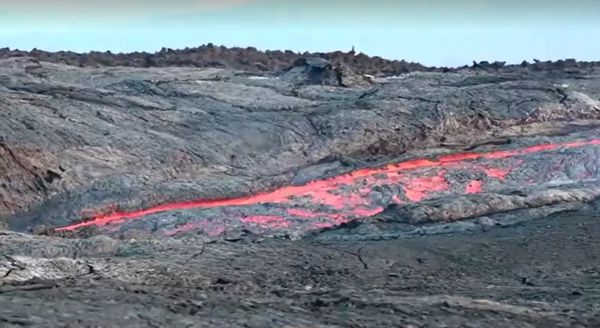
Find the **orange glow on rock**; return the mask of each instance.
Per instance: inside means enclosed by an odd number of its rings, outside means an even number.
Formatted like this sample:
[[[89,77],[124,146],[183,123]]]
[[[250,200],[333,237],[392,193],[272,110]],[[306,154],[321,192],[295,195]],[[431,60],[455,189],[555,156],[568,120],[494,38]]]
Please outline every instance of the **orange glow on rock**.
[[[467,194],[471,194],[480,193],[482,189],[482,185],[483,185],[482,181],[478,180],[471,180],[467,185],[465,189],[465,193]]]
[[[445,171],[441,170],[436,176],[428,177],[419,177],[411,180],[411,184],[407,184],[403,187],[405,195],[409,200],[414,202],[418,202],[426,198],[429,193],[436,191],[442,191],[446,190],[450,187],[444,177]]]

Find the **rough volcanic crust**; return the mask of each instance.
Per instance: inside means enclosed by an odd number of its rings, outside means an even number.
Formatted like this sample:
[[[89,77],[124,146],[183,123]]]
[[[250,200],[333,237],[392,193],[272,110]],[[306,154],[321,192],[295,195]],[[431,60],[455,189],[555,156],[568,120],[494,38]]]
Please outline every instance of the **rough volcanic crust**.
[[[565,203],[588,203],[592,202],[600,197],[600,188],[595,186],[581,187],[570,186],[559,188],[550,188],[529,193],[519,192],[512,194],[482,194],[470,196],[456,196],[427,201],[414,205],[410,205],[402,207],[394,205],[390,206],[377,218],[387,222],[394,222],[412,224],[417,224],[441,222],[451,222],[469,218],[478,217],[522,209],[537,208]]]

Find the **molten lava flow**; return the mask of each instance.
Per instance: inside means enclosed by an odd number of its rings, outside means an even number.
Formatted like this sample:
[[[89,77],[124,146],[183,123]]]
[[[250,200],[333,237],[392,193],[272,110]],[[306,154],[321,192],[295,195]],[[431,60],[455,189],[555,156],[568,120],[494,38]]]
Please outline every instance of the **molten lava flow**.
[[[473,180],[469,182],[465,189],[465,193],[467,194],[471,194],[480,193],[482,189],[482,185],[483,185],[482,181],[478,180]]]
[[[290,224],[286,218],[292,217],[300,221],[323,219],[327,222],[314,222],[313,227],[329,226],[347,221],[352,218],[370,216],[381,212],[388,203],[400,204],[410,202],[417,202],[447,191],[460,189],[461,193],[479,193],[484,185],[492,180],[502,182],[520,162],[515,160],[507,161],[515,157],[535,153],[555,151],[561,149],[600,145],[600,138],[592,140],[530,146],[525,148],[481,153],[461,153],[445,155],[430,159],[416,159],[388,165],[378,168],[365,168],[331,178],[314,181],[301,186],[289,186],[266,192],[239,198],[192,201],[169,203],[135,211],[114,211],[108,214],[96,216],[91,220],[56,229],[60,231],[76,229],[92,225],[99,226],[141,218],[148,215],[170,211],[193,209],[234,207],[249,208],[253,206],[267,203],[275,205],[273,212],[265,213],[247,212],[235,219],[245,224],[276,229],[287,228]],[[473,176],[462,182],[448,181],[448,171],[459,169],[479,176]],[[194,223],[187,223],[172,232],[173,234],[202,226]],[[391,194],[377,190],[394,186],[396,191]],[[215,231],[221,231],[223,227],[217,227]]]
[[[409,200],[414,202],[418,202],[426,198],[428,193],[435,191],[441,191],[446,190],[450,187],[447,182],[444,178],[445,171],[441,170],[436,176],[430,177],[425,177],[413,179],[411,184],[405,185],[403,188],[406,196]]]

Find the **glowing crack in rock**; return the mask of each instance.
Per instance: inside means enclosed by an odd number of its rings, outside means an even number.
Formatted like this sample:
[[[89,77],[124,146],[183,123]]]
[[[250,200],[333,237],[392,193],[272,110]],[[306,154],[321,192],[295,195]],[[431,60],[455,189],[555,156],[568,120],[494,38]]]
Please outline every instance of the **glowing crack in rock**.
[[[391,164],[377,168],[364,168],[330,178],[313,181],[301,186],[288,186],[269,191],[243,197],[226,199],[199,200],[168,203],[133,211],[121,211],[113,210],[107,214],[97,215],[90,220],[58,228],[58,231],[73,230],[88,226],[104,226],[124,223],[151,215],[171,211],[230,208],[236,208],[240,210],[226,220],[235,220],[243,225],[254,226],[271,229],[284,229],[296,224],[302,224],[311,228],[328,227],[348,221],[354,218],[367,217],[380,213],[389,203],[402,204],[421,201],[450,192],[467,194],[480,193],[485,188],[501,183],[515,172],[515,168],[523,164],[523,160],[516,157],[535,153],[552,152],[563,149],[600,145],[600,139],[593,139],[551,144],[544,144],[515,149],[476,153],[460,153],[444,155],[434,158],[422,158]],[[213,235],[226,231],[223,226],[208,226],[204,223],[194,222],[185,222],[175,229],[167,231],[165,235],[172,235],[196,229],[201,229]],[[534,183],[531,177],[522,178],[521,184]],[[456,179],[451,176],[458,173],[466,178]],[[263,204],[271,204],[267,212]]]

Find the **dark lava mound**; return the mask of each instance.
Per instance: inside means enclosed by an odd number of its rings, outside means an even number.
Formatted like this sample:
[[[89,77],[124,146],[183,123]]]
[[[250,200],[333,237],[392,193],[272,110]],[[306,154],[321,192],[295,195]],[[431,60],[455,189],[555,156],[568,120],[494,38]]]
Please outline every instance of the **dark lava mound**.
[[[335,67],[328,61],[319,57],[313,57],[311,58],[302,58],[296,61],[292,67],[283,71],[281,75],[279,75],[280,79],[288,83],[301,84],[325,85],[343,87],[370,87],[373,83],[370,77],[357,74],[349,67],[341,64]]]

